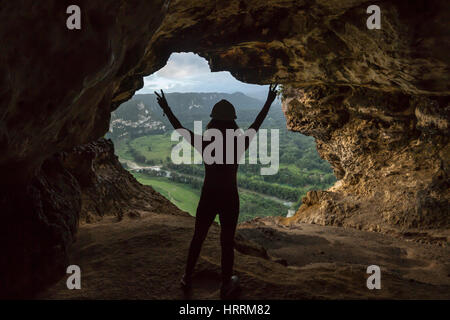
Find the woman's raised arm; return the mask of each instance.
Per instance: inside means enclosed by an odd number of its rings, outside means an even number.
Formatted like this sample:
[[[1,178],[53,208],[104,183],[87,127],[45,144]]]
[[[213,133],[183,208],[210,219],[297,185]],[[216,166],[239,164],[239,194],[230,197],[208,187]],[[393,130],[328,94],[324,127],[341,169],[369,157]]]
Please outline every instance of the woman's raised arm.
[[[274,85],[270,84],[268,95],[265,103],[261,111],[260,111],[252,125],[249,127],[245,133],[245,146],[243,152],[248,149],[252,140],[256,135],[256,133],[259,129],[262,123],[266,117],[269,111],[271,105],[275,99],[277,95],[277,88],[278,84]]]
[[[156,91],[154,92],[157,97],[157,101],[164,113],[168,118],[174,129],[178,131],[193,147],[201,150],[198,152],[202,153],[201,146],[194,145],[195,138],[195,134],[190,130],[182,126],[180,122],[177,118],[173,113],[169,106],[163,91],[161,89],[161,94],[158,94]],[[196,139],[201,141],[201,136],[200,139]]]
[[[275,99],[277,94],[277,84],[274,85],[270,84],[268,95],[265,103],[261,111],[260,111],[252,125],[248,128],[251,129],[255,129],[253,130],[258,131],[262,123],[266,117],[270,108],[271,105]]]

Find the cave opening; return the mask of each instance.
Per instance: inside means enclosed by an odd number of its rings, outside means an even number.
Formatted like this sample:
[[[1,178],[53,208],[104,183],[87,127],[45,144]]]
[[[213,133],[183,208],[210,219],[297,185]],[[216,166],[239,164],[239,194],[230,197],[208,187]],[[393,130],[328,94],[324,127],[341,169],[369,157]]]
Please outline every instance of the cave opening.
[[[236,270],[247,275],[244,299],[429,298],[449,297],[448,257],[450,185],[449,140],[450,104],[448,44],[449,1],[383,1],[379,6],[382,11],[381,29],[367,29],[367,1],[128,1],[80,1],[82,29],[67,30],[65,1],[43,0],[38,4],[23,6],[28,1],[7,1],[0,11],[3,43],[0,64],[0,156],[2,219],[0,234],[3,246],[0,262],[0,297],[30,297],[52,283],[59,281],[46,298],[179,299],[177,283],[195,221],[154,190],[141,184],[119,163],[110,140],[100,138],[108,131],[111,112],[124,102],[141,109],[134,91],[142,86],[142,77],[161,70],[172,51],[195,51],[208,58],[212,71],[227,70],[240,80],[251,83],[283,82],[283,113],[278,130],[287,127],[296,132],[285,131],[285,146],[281,149],[279,174],[262,178],[256,166],[240,167],[243,178],[265,196],[253,201],[255,193],[245,192],[248,211],[262,216],[262,209],[276,213],[269,203],[263,208],[254,205],[274,192],[264,188],[285,186],[283,193],[295,177],[301,184],[290,186],[297,190],[327,189],[313,184],[327,183],[315,149],[332,165],[340,182],[324,192],[309,191],[293,219],[262,219],[238,226],[262,247],[245,247],[247,254],[239,257]],[[213,224],[200,270],[206,280],[198,299],[217,298],[219,227]],[[144,136],[115,147],[118,154],[146,152],[141,166],[161,166],[145,155],[160,154],[157,135],[152,135],[152,145],[137,144]],[[366,290],[363,267],[375,263],[383,269],[383,291]],[[83,273],[82,290],[67,290],[65,273],[69,265],[79,265]],[[165,195],[174,200],[186,195],[188,185],[196,198],[194,188],[180,180],[180,194],[170,190]],[[142,176],[173,188],[177,182],[151,175],[154,170]],[[139,114],[135,112],[132,120],[112,119],[118,124],[140,122]],[[195,120],[177,113],[187,127]],[[278,257],[294,268],[287,268],[270,257]],[[258,110],[249,111],[252,120]],[[108,136],[121,132],[117,127]],[[192,165],[188,175],[195,176]]]
[[[199,55],[191,52],[174,52],[170,56],[165,66],[144,79],[143,87],[129,100],[125,102],[112,112],[109,131],[106,136],[114,142],[116,154],[121,164],[142,184],[149,185],[168,199],[180,209],[194,216],[199,198],[204,175],[204,164],[175,164],[172,159],[172,152],[177,143],[171,139],[172,127],[157,103],[154,91],[164,90],[170,106],[183,125],[194,131],[194,122],[199,121],[204,130],[209,120],[212,106],[221,99],[229,100],[236,108],[238,127],[247,128],[252,122],[262,107],[267,96],[269,85],[257,85],[239,81],[226,71],[212,72],[207,60]],[[314,138],[287,129],[285,116],[281,108],[282,98],[281,90],[261,128],[269,131],[275,129],[279,133],[278,140],[277,166],[275,174],[261,175],[262,163],[246,163],[239,166],[238,183],[240,191],[240,222],[263,216],[293,216],[301,204],[301,200],[309,190],[327,190],[336,180],[330,165],[318,155]]]

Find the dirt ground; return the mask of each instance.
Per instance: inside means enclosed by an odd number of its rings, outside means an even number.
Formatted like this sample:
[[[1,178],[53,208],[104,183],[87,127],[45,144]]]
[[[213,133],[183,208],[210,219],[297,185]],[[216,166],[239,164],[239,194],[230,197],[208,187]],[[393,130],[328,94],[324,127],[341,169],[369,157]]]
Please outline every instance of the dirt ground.
[[[294,229],[284,229],[266,221],[240,225],[238,232],[240,239],[248,239],[266,248],[271,257],[284,260],[288,265],[236,251],[235,272],[241,279],[242,291],[240,298],[249,299],[450,299],[450,262],[449,248],[406,241],[381,234],[336,227],[302,224]],[[186,296],[179,287],[188,248],[193,231],[194,221],[193,217],[146,213],[139,218],[127,218],[119,222],[109,218],[95,224],[80,225],[77,242],[71,247],[70,263],[81,267],[81,290],[67,290],[66,277],[36,298],[41,299],[219,299],[220,265],[219,225],[213,225],[205,242],[196,270],[192,293]],[[368,290],[366,280],[370,275],[365,272],[368,265],[378,265],[381,269],[381,290]]]

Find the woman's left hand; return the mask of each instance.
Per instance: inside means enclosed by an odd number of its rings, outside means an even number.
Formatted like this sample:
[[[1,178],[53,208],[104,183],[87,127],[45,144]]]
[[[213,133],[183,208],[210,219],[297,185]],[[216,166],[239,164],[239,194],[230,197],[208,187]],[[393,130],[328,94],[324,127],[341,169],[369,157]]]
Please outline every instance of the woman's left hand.
[[[169,107],[168,103],[162,89],[161,90],[161,95],[159,95],[156,91],[154,92],[157,97],[157,101],[160,106],[164,111],[168,109]]]

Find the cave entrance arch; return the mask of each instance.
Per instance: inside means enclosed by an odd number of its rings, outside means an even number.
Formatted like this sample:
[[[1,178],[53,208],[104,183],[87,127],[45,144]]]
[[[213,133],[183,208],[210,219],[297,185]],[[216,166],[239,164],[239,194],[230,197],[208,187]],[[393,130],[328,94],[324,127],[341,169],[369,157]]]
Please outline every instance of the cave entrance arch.
[[[84,186],[92,179],[91,158],[80,159],[83,150],[95,153],[97,149],[91,143],[107,131],[110,111],[133,95],[144,74],[148,74],[163,66],[172,48],[196,50],[214,60],[213,69],[227,69],[247,81],[281,79],[293,87],[290,93],[287,113],[294,129],[317,138],[321,152],[332,164],[344,181],[330,193],[316,194],[308,199],[311,210],[302,220],[401,234],[411,228],[448,230],[449,222],[448,162],[449,84],[447,37],[448,1],[383,2],[383,25],[389,27],[375,32],[364,27],[367,18],[365,1],[339,2],[333,1],[309,2],[299,5],[298,1],[254,2],[205,1],[194,3],[183,1],[115,1],[88,1],[83,8],[83,31],[68,31],[63,20],[66,8],[63,1],[49,0],[45,16],[56,18],[43,19],[38,8],[24,11],[20,5],[9,3],[0,30],[6,34],[1,62],[2,113],[0,131],[3,214],[2,243],[8,244],[0,270],[9,280],[1,286],[15,293],[40,287],[52,277],[64,271],[54,266],[66,257],[66,248],[75,235],[81,195],[77,180]],[[56,157],[74,148],[73,163],[67,163],[68,172]],[[36,234],[44,234],[38,241],[32,237]],[[434,241],[443,241],[433,232]]]
[[[116,152],[122,165],[134,175],[139,182],[153,187],[181,209],[195,215],[196,205],[198,201],[203,180],[204,168],[202,164],[174,164],[170,156],[172,148],[178,143],[171,140],[172,127],[157,104],[154,91],[164,90],[173,111],[183,124],[192,130],[194,121],[201,121],[204,130],[209,118],[212,106],[221,99],[228,99],[236,108],[238,117],[237,122],[240,127],[247,128],[254,120],[265,101],[269,86],[248,84],[237,80],[228,72],[212,72],[206,59],[191,52],[172,53],[164,67],[144,79],[143,87],[128,101],[122,104],[112,115],[108,136],[114,141]],[[279,158],[280,166],[277,173],[271,176],[260,176],[260,169],[265,165],[246,163],[240,166],[238,177],[241,197],[241,209],[240,222],[262,216],[292,216],[300,204],[301,198],[311,189],[327,189],[335,180],[329,165],[318,156],[313,138],[286,130],[286,120],[281,108],[281,97],[277,97],[262,128],[275,129],[280,133]]]

